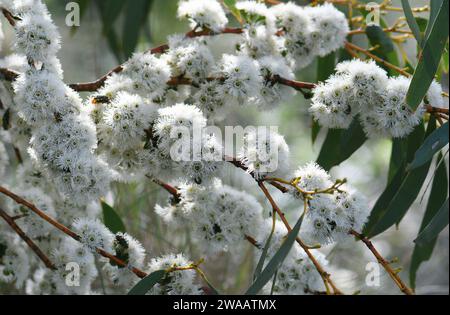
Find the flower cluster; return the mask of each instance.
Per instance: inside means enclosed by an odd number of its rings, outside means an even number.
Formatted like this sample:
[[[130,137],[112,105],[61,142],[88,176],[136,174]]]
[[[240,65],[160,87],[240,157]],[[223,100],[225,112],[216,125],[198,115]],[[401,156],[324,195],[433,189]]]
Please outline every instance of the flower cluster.
[[[252,197],[233,188],[222,184],[219,180],[215,180],[211,186],[207,188],[203,186],[184,184],[179,187],[180,195],[179,200],[176,204],[165,207],[157,206],[156,211],[167,223],[174,224],[178,226],[189,225],[193,234],[193,238],[201,250],[208,254],[215,254],[228,249],[244,241],[247,236],[259,229],[262,222],[262,208],[258,202]]]
[[[401,138],[407,136],[421,121],[426,108],[424,102],[414,112],[406,102],[406,97],[410,83],[410,79],[402,76],[389,78],[385,70],[376,65],[375,62],[366,62],[358,60],[344,61],[336,66],[336,74],[317,86],[314,90],[314,94],[310,111],[318,122],[325,127],[343,129],[348,128],[355,117],[358,117],[368,137],[386,137]],[[426,102],[442,108],[444,102],[441,94],[443,88],[434,81],[427,95]]]
[[[337,186],[331,179],[330,175],[318,165],[314,163],[310,163],[296,170],[295,177],[297,180],[297,186],[300,190],[293,188],[291,191],[296,198],[304,198],[303,192],[312,193],[308,202],[308,209],[302,227],[301,234],[304,239],[314,244],[327,244],[351,238],[349,232],[353,230],[357,231],[361,231],[367,220],[370,210],[365,198],[358,192],[344,185]]]
[[[39,166],[46,170],[48,175],[56,180],[61,194],[72,199],[79,203],[90,201],[106,192],[111,175],[105,164],[93,154],[96,147],[96,138],[94,125],[86,118],[80,97],[63,83],[59,62],[56,55],[60,47],[58,33],[45,6],[39,1],[19,1],[14,3],[13,13],[20,18],[16,26],[17,50],[24,54],[29,61],[29,66],[14,83],[15,101],[19,118],[30,128],[32,136],[29,151],[31,156]]]
[[[263,289],[263,293],[267,295],[272,293],[278,295],[300,295],[313,294],[324,291],[324,285],[321,277],[305,253],[299,248],[294,246],[290,251],[288,255],[279,268],[275,279],[268,282]],[[275,225],[265,260],[265,266],[275,254],[282,244],[287,234],[285,229],[280,221],[276,221]],[[260,244],[266,243],[272,230],[273,224],[272,219],[267,219],[264,223],[264,225],[258,238]],[[328,265],[328,262],[322,253],[314,255],[322,266]],[[255,252],[255,258],[257,262],[262,254],[262,250]]]
[[[288,173],[289,167],[289,148],[284,139],[285,138],[274,131],[263,128],[258,128],[247,133],[244,138],[244,145],[239,155],[243,164],[247,169],[249,173],[253,175],[257,180],[265,177],[283,177]]]
[[[174,271],[167,273],[163,279],[151,289],[150,294],[157,295],[200,295],[202,291],[200,286],[195,283],[195,270],[181,270],[179,271]],[[168,270],[172,268],[191,266],[191,262],[187,260],[185,256],[181,254],[176,255],[168,255],[152,259],[148,265],[148,271],[151,273],[160,270]]]

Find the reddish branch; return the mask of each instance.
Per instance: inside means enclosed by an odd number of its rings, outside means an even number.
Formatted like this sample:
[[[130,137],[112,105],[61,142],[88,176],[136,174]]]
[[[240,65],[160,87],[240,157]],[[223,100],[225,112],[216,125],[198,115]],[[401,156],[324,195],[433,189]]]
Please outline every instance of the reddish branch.
[[[5,8],[1,8],[1,10],[3,14],[11,26],[15,27],[16,23],[17,20],[21,20],[20,19],[14,16],[10,11]]]
[[[16,233],[29,247],[40,259],[45,265],[48,268],[52,270],[56,270],[57,268],[56,267],[47,256],[40,249],[26,234],[15,222],[16,218],[14,218],[8,215],[4,210],[0,208],[0,217],[2,217],[5,221]]]
[[[123,71],[123,65],[119,65],[100,78],[93,82],[72,84],[69,86],[76,91],[94,92],[101,88],[105,83],[108,77],[115,73],[119,73]],[[215,33],[211,31],[207,30],[199,31],[190,31],[184,35],[188,38],[192,38],[204,36],[211,36],[221,34],[240,34],[244,31],[240,28],[227,28],[218,33]],[[161,54],[167,51],[170,47],[166,44],[153,48],[147,51],[147,53],[156,54]]]
[[[70,229],[57,221],[39,209],[33,204],[24,199],[3,187],[0,185],[0,193],[4,194],[13,200],[17,203],[22,205],[26,207],[47,222],[70,237],[79,242],[81,241],[80,236]],[[115,263],[115,264],[124,268],[127,268],[139,277],[143,278],[147,276],[147,274],[139,269],[131,266],[122,260],[100,248],[96,248],[97,253]]]
[[[385,260],[373,245],[369,239],[363,235],[353,230],[349,233],[359,239],[366,245],[386,271],[396,284],[404,294],[409,295],[414,295],[413,290],[408,287],[401,279],[398,275],[398,272],[394,271],[391,267],[389,262]]]
[[[335,295],[342,295],[342,292],[339,290],[331,279],[330,276],[323,268],[311,252],[308,246],[298,237],[296,237],[296,241],[302,248],[308,256],[311,261],[321,276],[323,280],[326,287],[328,288],[328,284],[332,287]],[[258,184],[261,189],[270,203],[272,207],[280,217],[282,221],[290,233],[292,229],[284,214],[278,206],[269,192],[265,186],[263,182],[259,182]]]

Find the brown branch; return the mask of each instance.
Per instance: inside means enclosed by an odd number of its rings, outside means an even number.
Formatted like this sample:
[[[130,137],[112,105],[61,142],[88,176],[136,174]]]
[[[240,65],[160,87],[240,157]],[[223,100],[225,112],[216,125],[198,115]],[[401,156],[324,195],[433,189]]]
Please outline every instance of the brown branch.
[[[338,295],[342,295],[342,292],[336,287],[334,283],[331,279],[329,274],[325,271],[318,261],[315,258],[312,254],[309,247],[305,244],[303,242],[299,237],[295,237],[297,242],[303,249],[321,276],[327,288],[329,284],[333,288],[334,294]],[[274,200],[270,193],[265,186],[263,182],[258,182],[258,184],[273,208],[277,213],[290,233],[292,229],[284,214],[278,206]]]
[[[94,92],[103,87],[106,81],[111,75],[115,73],[119,73],[123,71],[123,64],[122,64],[109,71],[109,72],[95,81],[86,83],[81,83],[71,84],[70,87],[74,90],[79,92],[83,91],[88,92]],[[213,36],[223,34],[241,34],[244,30],[240,28],[226,28],[220,32],[216,33],[209,30],[198,31],[192,30],[184,35],[188,38],[192,38],[204,36]],[[167,51],[169,47],[166,43],[157,47],[151,49],[147,51],[147,53],[154,54],[161,54]]]
[[[62,232],[80,243],[81,239],[80,236],[70,229],[49,216],[39,209],[33,204],[29,202],[5,188],[0,185],[0,193],[4,194],[13,200],[17,203],[22,205],[26,207],[32,211],[37,215]],[[143,278],[147,276],[147,274],[139,269],[128,265],[127,263],[113,255],[100,248],[96,248],[96,252],[102,256],[109,259],[117,265],[122,267],[127,268],[139,277]]]
[[[445,108],[439,108],[431,106],[432,105],[427,105],[426,108],[428,113],[432,113],[430,114],[436,113],[440,113],[442,114],[449,115],[449,109]]]
[[[19,73],[15,71],[8,69],[4,68],[0,68],[0,77],[7,81],[12,81],[16,80],[19,75]]]
[[[376,249],[368,238],[361,234],[353,230],[349,233],[359,239],[366,245],[386,271],[396,284],[404,294],[409,295],[414,295],[413,290],[406,285],[401,279],[398,275],[398,273],[392,269],[389,262],[384,259],[381,255]]]
[[[310,90],[315,88],[317,84],[313,83],[305,82],[291,80],[283,78],[278,75],[275,75],[271,80],[272,83],[277,83],[291,87],[299,91],[302,91],[302,89],[306,89]]]
[[[45,265],[48,268],[52,270],[56,270],[57,268],[56,267],[51,261],[41,250],[26,234],[15,222],[14,218],[8,215],[4,210],[0,208],[0,217],[2,217],[5,221],[16,233],[29,247],[39,258]]]
[[[360,52],[364,54],[370,58],[383,65],[398,72],[399,73],[407,77],[410,77],[411,75],[403,69],[395,65],[390,63],[383,59],[375,55],[368,50],[349,42],[345,42],[345,48],[348,50],[356,51]]]
[[[11,26],[15,27],[17,21],[21,19],[13,15],[10,11],[5,8],[2,7],[1,10],[3,14]]]

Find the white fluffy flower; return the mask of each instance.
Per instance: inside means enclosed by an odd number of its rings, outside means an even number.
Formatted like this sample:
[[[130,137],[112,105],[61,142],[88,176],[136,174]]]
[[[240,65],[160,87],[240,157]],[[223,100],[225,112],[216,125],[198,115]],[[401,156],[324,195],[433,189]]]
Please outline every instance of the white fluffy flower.
[[[189,20],[191,24],[191,28],[201,27],[203,29],[209,29],[217,32],[221,30],[225,27],[228,22],[226,15],[221,5],[218,1],[214,0],[181,0],[179,4],[178,11],[178,16],[181,20],[185,18]]]
[[[112,247],[114,255],[131,266],[138,268],[144,268],[145,250],[141,243],[129,235],[122,233],[116,234]],[[115,284],[123,287],[127,290],[139,281],[139,278],[127,268],[115,265],[110,260],[110,264],[106,264],[104,268]]]
[[[210,180],[220,169],[222,162],[222,147],[220,142],[214,137],[205,132],[206,120],[201,111],[196,106],[181,104],[176,105],[159,110],[159,115],[155,122],[153,129],[153,139],[149,143],[149,171],[152,176],[157,177],[174,178],[177,174],[181,174],[181,177],[189,181],[200,183]]]
[[[249,235],[259,228],[262,221],[262,206],[251,196],[223,184],[217,180],[208,188],[194,184],[184,184],[179,186],[180,196],[180,200],[178,204],[169,206],[165,208],[158,206],[156,209],[157,213],[167,222],[179,225],[189,224],[191,227],[193,239],[205,254],[215,254],[222,251],[226,251],[240,242],[244,242],[246,235]]]
[[[125,87],[127,87],[130,93],[137,93],[144,97],[152,98],[156,98],[160,97],[164,94],[167,87],[167,83],[171,76],[171,70],[168,64],[162,59],[156,57],[152,54],[146,53],[137,53],[130,59],[124,65],[123,75],[129,78],[132,82],[122,79],[117,82],[117,79],[111,79],[111,83],[107,81],[106,84],[121,85],[125,83]]]
[[[123,149],[130,148],[143,141],[145,141],[146,133],[156,115],[156,107],[152,104],[137,95],[132,95],[125,92],[121,92],[117,96],[110,104],[107,104],[103,110],[103,120],[98,124],[101,136],[100,141],[104,142],[108,145]]]
[[[98,275],[96,267],[93,253],[81,244],[69,238],[65,238],[62,242],[52,253],[52,260],[56,266],[57,270],[51,274],[51,280],[52,286],[56,288],[56,292],[60,294],[72,294],[85,295],[90,293],[92,283]],[[78,268],[79,266],[79,283],[75,287],[66,281],[70,279],[73,266],[69,265],[75,263]]]
[[[30,258],[25,250],[18,242],[22,240],[14,239],[7,239],[7,246],[4,251],[0,257],[0,281],[8,283],[14,283],[17,289],[21,289],[29,275],[30,270],[31,266]]]
[[[224,101],[220,93],[221,90],[220,83],[216,81],[208,81],[201,84],[197,92],[193,96],[196,104],[202,111],[206,117],[209,121],[214,120],[220,120],[224,119],[230,108]]]
[[[250,28],[262,25],[263,26],[267,27],[270,32],[274,33],[275,27],[275,18],[272,11],[268,9],[266,5],[263,3],[255,1],[249,1],[241,1],[236,3],[236,7],[240,12],[247,24],[249,24]]]
[[[313,114],[314,119],[318,121],[320,125],[332,128],[345,129],[349,127],[354,117],[358,112],[358,108],[352,108],[352,85],[349,80],[345,77],[337,75],[330,78],[324,83],[319,84],[314,90],[314,95],[312,99],[312,104],[309,110]]]
[[[289,148],[283,137],[276,132],[267,128],[259,128],[247,133],[244,137],[244,145],[239,155],[244,165],[248,168],[248,172],[253,174],[258,179],[268,176],[277,177],[283,177],[289,168]]]
[[[38,237],[47,236],[50,231],[52,230],[52,226],[41,218],[36,214],[27,208],[23,206],[15,205],[13,208],[14,214],[18,216],[23,215],[25,217],[17,221],[19,226],[23,227],[23,230],[31,237]],[[56,218],[56,213],[52,199],[47,195],[39,188],[34,187],[25,190],[20,194],[22,198],[32,203],[46,214],[51,217]]]
[[[349,30],[348,22],[345,14],[338,10],[330,3],[326,3],[325,5],[307,8],[306,13],[311,17],[313,33],[320,35],[316,38],[315,48],[317,51],[317,55],[324,56],[343,47]]]
[[[279,76],[286,79],[294,80],[295,76],[291,68],[286,63],[284,59],[280,57],[267,56],[258,60],[261,70],[261,74],[264,79],[264,84],[260,93],[260,104],[265,109],[271,109],[275,107],[280,103],[289,99],[295,95],[296,91],[289,87],[276,83],[274,84],[271,79],[275,76]]]
[[[173,68],[173,76],[177,77],[180,76],[190,79],[195,83],[205,81],[208,77],[214,65],[214,58],[209,48],[202,42],[194,40],[188,40],[184,39],[182,43],[178,43],[175,47],[170,46],[167,58],[168,62]]]
[[[424,103],[420,104],[416,111],[411,110],[406,101],[406,97],[410,84],[410,79],[402,76],[388,79],[387,73],[373,61],[350,60],[341,63],[336,66],[337,73],[326,81],[320,84],[313,90],[314,94],[310,111],[318,122],[322,125],[329,128],[348,128],[355,117],[359,116],[360,121],[365,132],[368,137],[386,137],[401,138],[409,135],[420,122],[425,111]],[[429,90],[425,101],[436,103],[438,107],[443,106],[442,89],[438,83],[434,81]]]
[[[80,242],[93,252],[95,252],[96,248],[100,248],[110,252],[111,251],[114,238],[114,236],[99,220],[93,219],[79,218],[73,222],[73,226],[74,230],[80,237]]]
[[[195,283],[196,277],[196,272],[193,270],[184,270],[182,271],[174,271],[166,274],[164,278],[149,291],[150,295],[198,295],[202,294],[201,287]],[[187,267],[192,263],[186,259],[184,255],[180,254],[174,255],[172,254],[152,259],[148,265],[148,271],[149,273],[161,270],[167,270],[173,267]]]
[[[5,147],[3,143],[4,142],[0,142],[0,177],[3,177],[5,173],[7,165],[9,164],[9,158]]]
[[[302,225],[301,234],[304,239],[311,244],[327,244],[351,238],[349,232],[353,230],[360,232],[363,228],[367,220],[370,210],[367,201],[360,193],[345,185],[341,185],[337,191],[337,189],[324,193],[322,192],[332,187],[333,183],[329,174],[315,163],[310,163],[296,171],[295,175],[298,182],[298,187],[307,192],[319,192],[312,195],[308,202],[308,210],[306,216]],[[291,190],[296,198],[304,198],[295,188]]]
[[[387,86],[381,95],[382,99],[382,102],[373,112],[375,118],[379,123],[379,128],[387,133],[394,138],[401,138],[406,136],[411,133],[420,122],[425,111],[423,104],[414,112],[406,102],[406,96],[410,85],[411,79],[404,77],[390,78]]]
[[[258,63],[246,56],[239,56],[224,54],[219,64],[217,71],[217,76],[223,80],[221,87],[220,95],[227,101],[241,105],[248,104],[255,102],[260,96],[260,92],[262,88],[262,78],[260,74]]]
[[[42,15],[34,14],[24,14],[16,24],[16,47],[21,51],[29,58],[36,62],[42,62],[45,64],[49,57],[54,57],[60,48],[60,37],[56,28],[48,17],[43,17]]]
[[[46,70],[39,71],[37,70],[29,70],[15,81],[14,85],[15,95],[15,102],[17,105],[19,115],[29,124],[35,126],[39,126],[48,121],[54,121],[56,117],[73,114],[79,114],[81,106],[81,101],[75,93],[62,84],[58,76]]]

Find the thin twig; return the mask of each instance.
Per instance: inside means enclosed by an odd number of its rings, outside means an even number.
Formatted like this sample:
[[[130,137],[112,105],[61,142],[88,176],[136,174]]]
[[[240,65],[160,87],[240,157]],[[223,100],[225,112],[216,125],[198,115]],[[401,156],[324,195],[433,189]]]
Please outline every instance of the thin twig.
[[[51,261],[33,241],[26,234],[15,222],[14,218],[8,215],[4,210],[0,208],[0,217],[2,217],[5,221],[16,233],[28,246],[39,258],[45,265],[48,268],[52,270],[56,270],[57,268],[56,267]]]
[[[346,41],[345,46],[346,48],[351,50],[355,50],[360,52],[364,54],[370,58],[383,65],[398,72],[399,73],[407,77],[410,77],[411,75],[403,69],[393,64],[392,64],[385,60],[375,55],[366,49],[365,49],[354,44]]]
[[[389,262],[385,260],[382,256],[376,249],[368,238],[361,234],[353,230],[349,233],[362,241],[366,245],[386,271],[396,284],[404,294],[409,295],[414,295],[413,290],[406,285],[401,279],[398,275],[398,273],[392,269]]]
[[[341,295],[342,293],[335,285],[333,281],[331,280],[330,275],[323,268],[320,264],[312,254],[309,247],[305,244],[303,242],[298,236],[296,239],[297,243],[301,246],[321,276],[327,289],[329,284],[333,289],[335,295]],[[290,233],[292,229],[284,214],[278,206],[274,200],[270,193],[265,186],[263,182],[259,182],[258,184],[273,208],[277,213]]]

